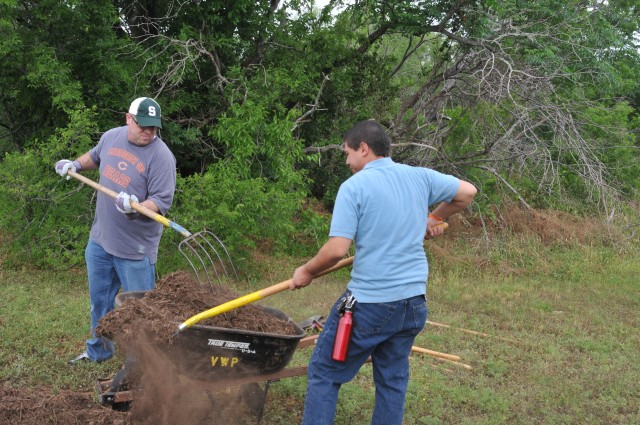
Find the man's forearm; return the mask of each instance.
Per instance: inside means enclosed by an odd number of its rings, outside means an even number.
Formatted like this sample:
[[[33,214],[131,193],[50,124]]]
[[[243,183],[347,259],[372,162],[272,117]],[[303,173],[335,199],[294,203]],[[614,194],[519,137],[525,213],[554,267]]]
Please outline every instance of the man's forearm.
[[[303,266],[308,273],[312,275],[315,275],[335,265],[346,255],[351,244],[351,240],[344,238],[331,238],[318,252],[316,255]]]
[[[92,170],[97,168],[97,166],[93,161],[90,156],[88,152],[85,153],[78,158],[76,160],[81,164],[82,170]]]
[[[450,202],[443,202],[436,207],[432,212],[432,214],[442,219],[442,220],[446,220],[453,215],[462,210],[466,208],[470,203],[458,202],[453,200]]]
[[[151,200],[143,200],[145,201],[141,201],[140,204],[141,205],[152,211],[156,213],[158,213],[160,212],[158,206]]]
[[[448,219],[452,215],[464,209],[471,204],[478,190],[470,183],[461,180],[458,191],[454,197],[450,202],[443,202],[436,207],[432,212],[432,214],[444,220]]]

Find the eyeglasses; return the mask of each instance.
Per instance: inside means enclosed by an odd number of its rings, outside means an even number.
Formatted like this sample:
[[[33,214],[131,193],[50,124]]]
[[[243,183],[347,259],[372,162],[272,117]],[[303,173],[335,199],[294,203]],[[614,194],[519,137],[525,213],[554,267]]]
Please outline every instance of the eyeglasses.
[[[132,114],[130,115],[132,119],[136,124],[142,131],[151,131],[152,133],[156,133],[157,129],[157,127],[153,126],[141,126],[138,121],[135,115]]]

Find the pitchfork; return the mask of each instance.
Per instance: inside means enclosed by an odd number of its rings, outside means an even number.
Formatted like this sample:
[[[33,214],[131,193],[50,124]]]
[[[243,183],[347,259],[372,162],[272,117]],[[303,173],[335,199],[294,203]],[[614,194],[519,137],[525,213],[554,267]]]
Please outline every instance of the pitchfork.
[[[222,285],[221,277],[231,278],[227,264],[236,280],[238,279],[237,273],[230,256],[225,246],[219,238],[211,232],[206,230],[193,234],[178,224],[134,201],[130,201],[131,207],[140,213],[176,231],[185,237],[179,244],[178,248],[193,270],[201,286],[207,283],[211,286],[213,277],[217,278],[218,285]],[[115,192],[73,171],[69,170],[67,174],[72,177],[115,199],[119,195]],[[222,256],[218,249],[224,251]]]

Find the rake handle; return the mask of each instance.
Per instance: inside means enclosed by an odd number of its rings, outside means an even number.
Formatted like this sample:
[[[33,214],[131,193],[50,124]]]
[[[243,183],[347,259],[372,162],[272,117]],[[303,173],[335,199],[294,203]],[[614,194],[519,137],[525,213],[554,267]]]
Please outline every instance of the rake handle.
[[[518,341],[513,339],[497,336],[489,334],[482,332],[472,330],[458,327],[453,327],[453,326],[437,322],[427,321],[427,324],[432,325],[437,327],[448,328],[460,331],[469,334],[498,339],[509,342],[517,343]]]
[[[283,291],[289,289],[292,279],[287,280],[279,283],[222,304],[191,317],[181,324],[178,331],[181,331],[197,323],[202,320],[207,319],[248,304]],[[340,261],[334,266],[316,274],[314,278],[322,276],[352,264],[355,257],[351,256]]]
[[[429,355],[436,358],[448,360],[458,362],[461,360],[460,356],[455,355],[431,350],[413,345],[410,350],[413,352]],[[301,339],[298,345],[297,349],[300,349],[316,344],[319,335],[315,334]]]
[[[452,354],[440,352],[420,347],[415,345],[411,347],[411,351],[414,352],[424,354],[440,359],[442,359],[457,363],[461,360],[460,356]],[[318,335],[313,335],[308,337],[304,338],[300,341],[299,348],[303,348],[310,345],[315,344],[318,337]]]
[[[461,359],[459,356],[451,354],[439,352],[416,346],[412,346],[411,351],[414,352],[425,354],[435,357],[448,360],[455,361],[460,361]]]
[[[140,204],[132,200],[130,200],[131,207],[138,212],[176,231],[186,237],[191,236],[191,233],[178,224]],[[68,169],[67,174],[72,177],[89,186],[115,199],[118,197],[118,193],[80,174]]]

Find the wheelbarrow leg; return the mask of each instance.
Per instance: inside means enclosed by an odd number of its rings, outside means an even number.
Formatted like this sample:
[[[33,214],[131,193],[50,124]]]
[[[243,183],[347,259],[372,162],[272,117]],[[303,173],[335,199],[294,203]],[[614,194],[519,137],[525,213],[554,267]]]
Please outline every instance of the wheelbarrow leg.
[[[238,397],[245,402],[252,412],[257,418],[257,425],[260,425],[262,418],[269,388],[272,381],[266,381],[263,388],[257,383],[251,383],[242,385],[238,391]]]
[[[263,391],[263,397],[260,409],[257,416],[257,425],[260,425],[264,411],[265,406],[267,398],[268,391],[270,387],[270,384],[276,381],[268,381],[265,383],[265,387]]]

